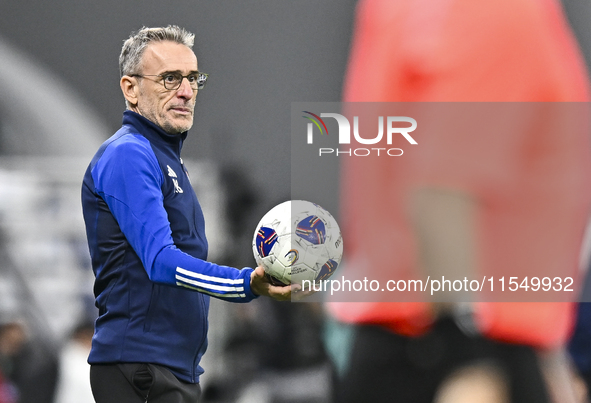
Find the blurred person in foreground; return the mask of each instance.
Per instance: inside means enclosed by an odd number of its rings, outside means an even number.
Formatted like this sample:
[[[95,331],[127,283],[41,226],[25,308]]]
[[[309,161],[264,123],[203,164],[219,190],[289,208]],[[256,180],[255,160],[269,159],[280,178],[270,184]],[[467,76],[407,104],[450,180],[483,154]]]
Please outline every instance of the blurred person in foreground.
[[[574,115],[589,102],[588,81],[581,55],[557,0],[537,0],[362,0],[358,5],[356,23],[344,92],[344,102],[406,102],[410,115],[417,118],[416,145],[399,158],[342,158],[342,223],[347,262],[343,268],[368,273],[379,266],[387,278],[418,278],[421,271],[436,276],[493,272],[516,276],[538,275],[552,265],[561,275],[577,277],[579,252],[590,205],[591,176],[588,131],[563,125],[570,105],[559,102],[573,102]],[[335,382],[335,402],[525,402],[576,401],[562,366],[550,364],[551,381],[567,380],[549,388],[539,364],[539,351],[553,358],[561,355],[574,320],[573,302],[536,302],[536,295],[526,302],[474,301],[469,304],[413,301],[335,302],[326,308],[338,321],[354,325],[351,349],[344,352],[346,365]],[[487,105],[508,115],[487,116]],[[427,127],[438,135],[427,139]],[[387,242],[387,250],[376,247]],[[482,114],[475,119],[470,112]]]
[[[203,214],[180,156],[182,146],[193,123],[196,96],[206,83],[207,75],[199,71],[196,57],[192,50],[194,35],[176,26],[162,28],[143,28],[125,40],[120,56],[121,89],[127,105],[121,129],[102,145],[92,160],[84,177],[82,189],[82,204],[93,268],[96,278],[94,290],[99,311],[89,359],[92,390],[97,403],[164,402],[168,403],[197,402],[200,396],[199,377],[204,372],[199,364],[207,346],[209,296],[232,302],[247,302],[262,294],[282,301],[290,298],[293,286],[277,287],[269,283],[262,268],[241,270],[208,262]]]

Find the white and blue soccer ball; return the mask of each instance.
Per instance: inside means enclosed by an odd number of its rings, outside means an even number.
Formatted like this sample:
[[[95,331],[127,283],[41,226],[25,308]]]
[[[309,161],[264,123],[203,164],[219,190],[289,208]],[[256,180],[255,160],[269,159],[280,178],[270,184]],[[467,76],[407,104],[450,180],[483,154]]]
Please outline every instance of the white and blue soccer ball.
[[[341,261],[343,253],[343,242],[341,232],[336,221],[330,213],[317,204],[301,200],[292,200],[281,203],[273,208],[264,215],[257,226],[252,243],[254,256],[258,265],[263,267],[269,276],[283,284],[297,283],[301,284],[305,279],[313,283],[327,279],[334,273]]]

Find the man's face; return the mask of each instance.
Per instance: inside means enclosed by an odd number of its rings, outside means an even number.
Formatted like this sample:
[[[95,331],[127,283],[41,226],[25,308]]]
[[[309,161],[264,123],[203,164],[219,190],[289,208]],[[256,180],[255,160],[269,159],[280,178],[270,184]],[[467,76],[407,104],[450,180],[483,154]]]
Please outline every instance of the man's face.
[[[180,87],[176,90],[168,90],[164,87],[162,79],[154,76],[161,75],[165,73],[178,72],[184,76],[197,71],[198,67],[196,57],[192,50],[184,45],[169,41],[151,43],[145,50],[142,59],[141,74],[149,77],[138,78],[138,90],[137,105],[131,108],[158,125],[168,133],[177,134],[189,130],[193,124],[194,109],[197,90],[192,89],[187,79],[183,79]]]

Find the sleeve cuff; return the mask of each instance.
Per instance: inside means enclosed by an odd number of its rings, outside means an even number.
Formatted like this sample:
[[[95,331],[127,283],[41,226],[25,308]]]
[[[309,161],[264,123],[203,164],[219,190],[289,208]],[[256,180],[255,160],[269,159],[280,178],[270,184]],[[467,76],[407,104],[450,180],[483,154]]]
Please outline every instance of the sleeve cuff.
[[[259,297],[259,295],[255,294],[251,289],[251,281],[250,281],[252,273],[255,270],[249,267],[244,267],[244,268],[240,270],[244,280],[244,293],[245,291],[246,298],[245,302],[255,299]]]

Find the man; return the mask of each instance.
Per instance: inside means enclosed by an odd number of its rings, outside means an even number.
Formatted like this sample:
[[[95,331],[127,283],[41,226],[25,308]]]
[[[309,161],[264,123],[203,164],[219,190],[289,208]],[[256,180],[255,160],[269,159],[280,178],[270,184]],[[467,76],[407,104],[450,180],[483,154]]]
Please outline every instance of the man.
[[[92,390],[97,403],[110,402],[196,402],[200,396],[199,377],[203,372],[199,362],[207,347],[207,318],[210,296],[233,302],[247,302],[262,294],[282,301],[290,298],[292,287],[274,287],[266,279],[262,268],[240,270],[207,262],[207,245],[202,211],[180,156],[182,145],[192,124],[197,93],[205,84],[207,75],[199,71],[196,57],[192,50],[194,35],[176,26],[162,28],[143,28],[125,41],[120,57],[121,88],[127,105],[121,129],[102,145],[92,160],[85,175],[82,190],[82,204],[93,268],[96,278],[94,289],[99,312],[89,357]]]

